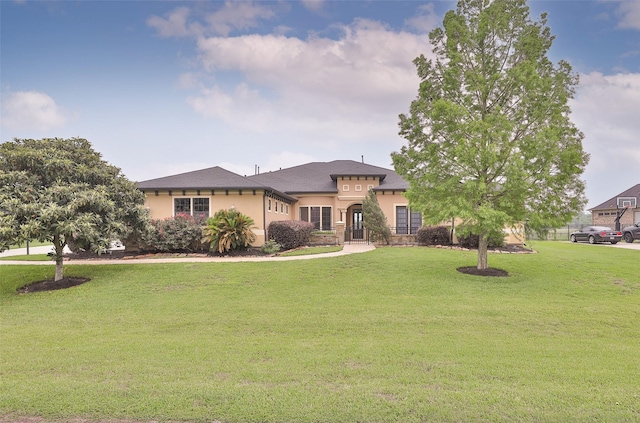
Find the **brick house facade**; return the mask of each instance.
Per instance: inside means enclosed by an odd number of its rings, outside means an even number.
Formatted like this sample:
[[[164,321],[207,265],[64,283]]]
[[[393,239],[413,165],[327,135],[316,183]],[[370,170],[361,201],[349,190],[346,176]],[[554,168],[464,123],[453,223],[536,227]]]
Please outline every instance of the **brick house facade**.
[[[635,208],[628,209],[620,219],[620,227],[623,228],[634,224],[640,222],[640,209],[637,207],[640,206],[640,184],[637,184],[632,187],[624,191],[602,203],[597,206],[590,209],[592,216],[592,221],[593,225],[598,225],[602,226],[615,227],[615,220],[619,209],[621,209],[623,204],[631,203],[631,205],[636,204]]]

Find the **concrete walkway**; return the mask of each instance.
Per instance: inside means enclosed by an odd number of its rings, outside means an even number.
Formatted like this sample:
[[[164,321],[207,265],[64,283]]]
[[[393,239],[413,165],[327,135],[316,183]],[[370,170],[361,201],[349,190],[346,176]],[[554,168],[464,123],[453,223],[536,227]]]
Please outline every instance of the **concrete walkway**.
[[[315,259],[340,256],[365,252],[376,249],[373,244],[345,244],[342,251],[328,253],[285,257],[281,256],[247,257],[180,257],[158,258],[129,259],[123,260],[119,259],[89,260],[71,260],[65,261],[65,265],[82,264],[100,265],[125,264],[177,263],[194,262],[198,263],[215,262],[250,262],[283,261]],[[53,260],[45,261],[0,260],[0,265],[51,265],[55,264]],[[0,253],[0,257],[8,257],[18,255],[26,255],[26,248],[20,248]],[[42,247],[30,247],[30,254],[45,254],[52,250],[52,246],[46,246]]]

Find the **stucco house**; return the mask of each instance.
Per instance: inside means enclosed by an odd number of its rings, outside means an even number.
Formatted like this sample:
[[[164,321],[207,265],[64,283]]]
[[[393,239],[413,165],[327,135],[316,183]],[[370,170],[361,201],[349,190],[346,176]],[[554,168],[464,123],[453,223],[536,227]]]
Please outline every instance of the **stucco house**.
[[[637,208],[640,204],[640,184],[636,184],[630,188],[594,207],[589,210],[592,214],[592,221],[594,225],[608,226],[613,228],[615,225],[615,221],[618,212],[622,210],[627,204],[631,207],[621,216],[620,221],[621,227],[625,227],[640,222],[640,209]]]
[[[389,224],[397,234],[414,234],[423,223],[420,213],[411,210],[404,194],[409,184],[392,170],[350,160],[337,160],[329,162],[315,162],[271,172],[261,173],[250,176],[242,176],[218,167],[210,168],[139,182],[137,187],[146,194],[146,205],[152,218],[166,218],[182,213],[206,217],[212,216],[217,210],[234,208],[253,219],[256,225],[257,247],[265,242],[265,233],[271,221],[288,220],[300,220],[314,223],[318,230],[333,230],[341,221],[347,230],[347,239],[358,239],[364,237],[362,222],[362,203],[369,190],[373,189]]]
[[[351,160],[336,160],[329,162],[315,162],[271,172],[260,173],[250,176],[242,176],[219,167],[215,167],[139,182],[137,187],[146,194],[146,206],[154,219],[171,217],[184,212],[193,216],[209,217],[219,210],[233,208],[252,218],[255,222],[256,246],[262,246],[266,240],[266,231],[271,221],[296,220],[312,222],[319,231],[330,231],[344,228],[344,239],[351,241],[364,240],[362,203],[371,188],[375,193],[397,243],[403,243],[423,225],[421,213],[412,209],[404,195],[410,184],[392,170]],[[523,239],[519,234],[505,230],[505,242],[510,243],[521,243]]]

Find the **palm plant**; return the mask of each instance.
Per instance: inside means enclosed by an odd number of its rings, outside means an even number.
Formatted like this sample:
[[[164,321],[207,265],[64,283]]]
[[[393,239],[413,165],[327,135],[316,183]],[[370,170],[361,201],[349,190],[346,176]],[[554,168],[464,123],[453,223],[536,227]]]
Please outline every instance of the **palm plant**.
[[[256,236],[252,230],[254,223],[253,219],[233,209],[228,210],[220,210],[207,220],[205,228],[203,232],[204,236],[203,241],[210,243],[210,250],[216,250],[220,253],[247,247],[256,240]]]

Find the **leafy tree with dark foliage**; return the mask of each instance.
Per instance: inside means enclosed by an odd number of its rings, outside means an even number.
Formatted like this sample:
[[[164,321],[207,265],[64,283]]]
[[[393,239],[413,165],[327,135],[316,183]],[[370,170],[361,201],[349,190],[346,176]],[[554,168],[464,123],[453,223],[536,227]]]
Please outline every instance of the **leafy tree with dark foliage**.
[[[148,212],[144,209],[144,194],[115,167],[104,161],[87,140],[79,138],[66,139],[48,138],[40,140],[18,139],[0,144],[0,250],[6,249],[9,245],[30,240],[48,241],[54,244],[56,265],[55,280],[63,279],[63,248],[70,242],[78,242],[96,252],[106,251],[111,240],[126,236],[131,231],[145,231],[149,224]]]
[[[526,221],[529,229],[563,226],[585,205],[584,182],[580,179],[589,158],[582,148],[583,135],[570,120],[569,100],[573,97],[578,78],[566,61],[560,61],[556,66],[546,57],[553,41],[545,13],[536,21],[531,21],[526,0],[460,0],[455,11],[446,12],[442,27],[434,30],[429,35],[436,59],[430,60],[422,55],[414,60],[421,81],[417,98],[411,103],[409,115],[400,115],[400,133],[409,143],[392,155],[395,170],[411,183],[406,195],[413,207],[421,210],[426,223],[437,224],[457,216],[469,232],[479,235],[478,269],[487,269],[487,243],[489,234],[506,226],[516,227]]]

